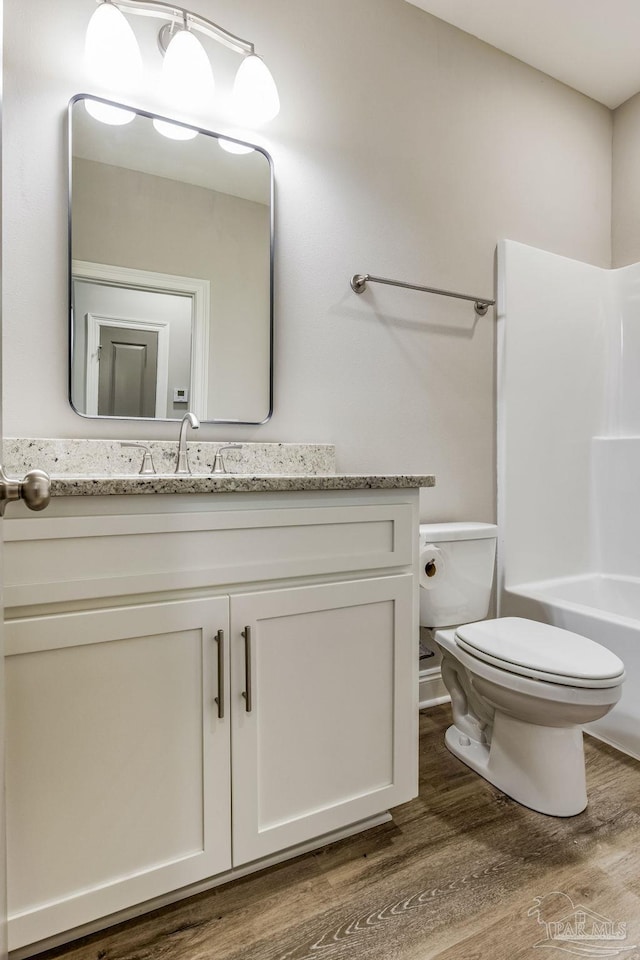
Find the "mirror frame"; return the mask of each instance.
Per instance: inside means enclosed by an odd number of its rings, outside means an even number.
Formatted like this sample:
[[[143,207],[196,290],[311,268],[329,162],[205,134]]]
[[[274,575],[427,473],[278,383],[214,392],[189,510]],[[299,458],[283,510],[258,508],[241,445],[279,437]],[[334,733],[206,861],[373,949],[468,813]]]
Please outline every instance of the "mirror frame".
[[[72,177],[73,155],[73,106],[83,100],[90,99],[109,106],[119,107],[151,120],[159,119],[194,130],[203,135],[227,140],[237,144],[250,147],[263,155],[269,164],[270,204],[269,301],[269,405],[267,414],[262,420],[254,421],[235,419],[200,419],[202,424],[236,424],[256,426],[269,422],[273,414],[274,398],[274,270],[275,248],[275,184],[273,160],[270,154],[261,146],[233,137],[131,106],[86,93],[78,93],[70,99],[67,112],[68,192],[68,301],[69,323],[68,329],[69,341],[68,396],[71,408],[77,415],[94,420],[156,422],[177,424],[181,418],[139,417],[122,417],[88,414],[78,410],[73,402],[72,393],[74,354],[73,268],[72,245],[72,206],[73,196]]]

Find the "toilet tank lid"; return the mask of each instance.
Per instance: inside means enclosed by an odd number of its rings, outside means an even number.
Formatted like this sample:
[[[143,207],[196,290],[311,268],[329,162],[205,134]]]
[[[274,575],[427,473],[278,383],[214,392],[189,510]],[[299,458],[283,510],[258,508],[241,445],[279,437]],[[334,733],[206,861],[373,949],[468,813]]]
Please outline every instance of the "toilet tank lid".
[[[464,521],[460,522],[427,523],[420,525],[420,535],[432,542],[462,540],[497,538],[498,527],[494,524]]]

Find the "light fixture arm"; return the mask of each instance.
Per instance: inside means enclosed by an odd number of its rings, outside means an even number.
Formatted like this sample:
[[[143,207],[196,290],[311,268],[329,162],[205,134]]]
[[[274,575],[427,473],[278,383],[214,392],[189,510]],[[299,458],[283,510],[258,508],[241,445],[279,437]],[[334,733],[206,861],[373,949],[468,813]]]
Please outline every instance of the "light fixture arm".
[[[123,12],[127,12],[138,15],[170,20],[169,31],[164,30],[164,39],[160,39],[161,49],[167,41],[167,33],[171,33],[174,24],[186,25],[196,29],[220,43],[238,53],[249,55],[255,54],[254,44],[233,34],[206,18],[163,0],[109,0]],[[98,4],[104,0],[97,0]]]

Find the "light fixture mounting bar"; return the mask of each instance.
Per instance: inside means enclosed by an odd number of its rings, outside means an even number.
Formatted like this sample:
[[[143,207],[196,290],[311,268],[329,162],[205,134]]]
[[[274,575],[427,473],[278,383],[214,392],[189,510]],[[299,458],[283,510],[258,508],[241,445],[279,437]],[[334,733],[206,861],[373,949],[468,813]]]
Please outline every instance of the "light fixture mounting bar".
[[[250,55],[255,53],[254,44],[248,41],[236,36],[208,19],[176,5],[159,0],[111,0],[119,9],[137,15],[153,17],[181,24],[187,23],[218,42],[238,53]]]

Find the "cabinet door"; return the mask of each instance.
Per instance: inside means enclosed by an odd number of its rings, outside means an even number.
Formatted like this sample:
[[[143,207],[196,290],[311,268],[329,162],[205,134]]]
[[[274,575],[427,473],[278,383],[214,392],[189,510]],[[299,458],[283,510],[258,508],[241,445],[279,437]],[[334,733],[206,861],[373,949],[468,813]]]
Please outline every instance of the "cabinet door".
[[[32,943],[230,868],[229,717],[219,718],[216,698],[222,690],[228,705],[228,668],[218,677],[217,630],[228,631],[228,598],[128,607],[12,621],[7,626],[7,775],[10,948]]]
[[[417,633],[413,576],[403,575],[231,597],[232,697],[233,743],[233,862],[239,865],[374,815],[417,794]],[[250,703],[245,695],[250,684]]]

